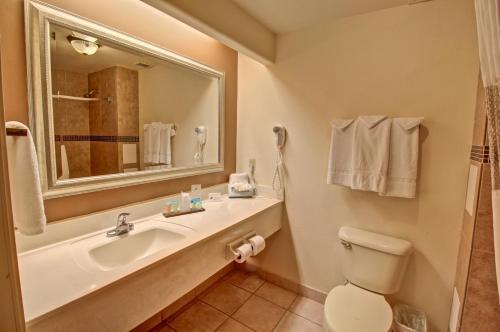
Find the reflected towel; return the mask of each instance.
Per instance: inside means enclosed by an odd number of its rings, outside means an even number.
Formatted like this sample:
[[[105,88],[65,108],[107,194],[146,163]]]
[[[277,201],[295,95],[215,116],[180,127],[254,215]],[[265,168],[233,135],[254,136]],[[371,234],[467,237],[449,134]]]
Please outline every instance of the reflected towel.
[[[146,124],[144,126],[144,163],[159,164],[160,140],[160,127],[161,123],[154,122],[156,123]]]
[[[26,126],[18,122],[13,121],[5,123],[7,128],[24,129],[28,130],[27,136],[7,136],[6,140],[12,208],[14,223],[20,232],[27,235],[32,235],[41,233],[45,230],[46,220],[44,209],[36,151],[31,134]]]
[[[175,131],[173,128],[173,124],[164,124],[160,122],[152,122],[154,123],[144,125],[144,164],[153,164],[171,165],[171,137],[175,135]]]
[[[160,129],[160,134],[159,157],[159,164],[171,165],[171,137],[176,133],[173,129],[173,124],[161,124]]]

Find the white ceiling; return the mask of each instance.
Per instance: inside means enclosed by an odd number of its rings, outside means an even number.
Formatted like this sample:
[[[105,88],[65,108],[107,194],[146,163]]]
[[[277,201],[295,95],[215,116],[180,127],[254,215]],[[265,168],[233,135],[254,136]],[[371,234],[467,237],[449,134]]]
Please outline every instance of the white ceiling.
[[[319,22],[334,18],[345,17],[408,4],[408,0],[232,0],[250,15],[259,21],[269,29],[278,34],[290,32],[305,28]]]

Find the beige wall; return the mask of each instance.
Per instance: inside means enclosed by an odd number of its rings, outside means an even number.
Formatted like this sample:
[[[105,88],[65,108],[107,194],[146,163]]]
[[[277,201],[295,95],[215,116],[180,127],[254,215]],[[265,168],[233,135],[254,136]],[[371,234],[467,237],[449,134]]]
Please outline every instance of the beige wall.
[[[241,8],[236,3],[231,0],[212,0],[208,6],[206,0],[141,0],[199,30],[233,48],[257,60],[267,64],[273,63],[275,58],[275,51],[276,37],[273,32]]]
[[[92,212],[165,195],[189,189],[191,184],[198,183],[207,186],[227,181],[228,174],[234,171],[235,165],[237,53],[224,45],[160,12],[140,1],[128,0],[89,0],[85,1],[63,0],[46,0],[51,4],[133,35],[176,52],[187,56],[225,72],[226,77],[225,166],[224,172],[131,187],[86,194],[57,199],[52,199],[45,202],[45,210],[49,221]],[[3,88],[6,119],[28,123],[28,116],[24,33],[23,0],[1,0],[0,5],[0,33],[3,37],[2,42],[2,78],[5,83]]]
[[[140,128],[142,137],[144,124],[154,122],[172,123],[176,125],[176,134],[172,139],[172,161],[173,167],[194,166],[194,155],[197,151],[197,142],[194,130],[199,125],[207,126],[207,142],[205,146],[205,163],[218,163],[218,139],[219,103],[218,80],[214,78],[205,76],[179,66],[167,64],[139,71],[139,90]],[[140,156],[142,158],[144,153],[142,149]]]
[[[403,6],[330,22],[302,31],[281,36],[278,41],[276,65],[266,67],[245,56],[239,56],[237,170],[246,170],[248,158],[257,158],[256,177],[260,184],[269,184],[272,179],[275,156],[272,128],[276,123],[286,125],[288,132],[285,160],[287,174],[286,207],[288,222],[257,261],[263,268],[325,292],[344,281],[339,260],[341,249],[337,237],[339,226],[348,225],[409,239],[415,247],[401,291],[395,297],[398,301],[407,302],[427,312],[432,331],[446,331],[450,309],[452,289],[465,194],[473,120],[478,68],[473,2],[468,0],[438,0],[414,6]],[[330,135],[330,122],[337,118],[350,118],[364,114],[386,114],[390,116],[425,116],[417,199],[381,197],[373,193],[356,191],[326,184],[327,163]]]

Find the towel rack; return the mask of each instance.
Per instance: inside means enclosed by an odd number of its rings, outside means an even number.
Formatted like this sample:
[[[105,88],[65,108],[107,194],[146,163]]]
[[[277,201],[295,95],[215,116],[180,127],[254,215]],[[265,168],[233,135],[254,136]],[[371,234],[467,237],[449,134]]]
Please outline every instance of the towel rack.
[[[6,128],[6,135],[9,136],[27,136],[27,130],[25,129],[10,128]]]

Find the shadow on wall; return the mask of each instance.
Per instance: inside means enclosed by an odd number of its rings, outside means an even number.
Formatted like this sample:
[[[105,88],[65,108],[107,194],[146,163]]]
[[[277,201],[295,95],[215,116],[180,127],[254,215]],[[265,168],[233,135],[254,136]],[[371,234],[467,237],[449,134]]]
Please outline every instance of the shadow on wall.
[[[424,310],[424,308],[414,304],[419,302],[419,298],[424,298],[430,303],[434,303],[449,298],[446,283],[440,276],[438,272],[426,258],[422,253],[415,249],[410,258],[406,273],[402,283],[402,286],[398,293],[385,297],[391,305],[398,303],[403,303],[408,304],[420,310]],[[434,309],[442,312],[432,312],[435,317],[440,315],[449,316],[449,308],[445,306]],[[440,331],[433,320],[428,317],[427,322],[428,331]],[[422,283],[430,286],[424,289],[420,286]]]
[[[296,250],[295,249],[287,211],[286,206],[284,206],[283,210],[282,225],[281,230],[266,240],[266,250],[265,250],[255,258],[249,259],[249,268],[256,267],[256,268],[263,267],[265,272],[273,273],[293,282],[300,282],[301,278],[299,268],[297,264]],[[281,258],[278,260],[275,258],[277,257]]]

